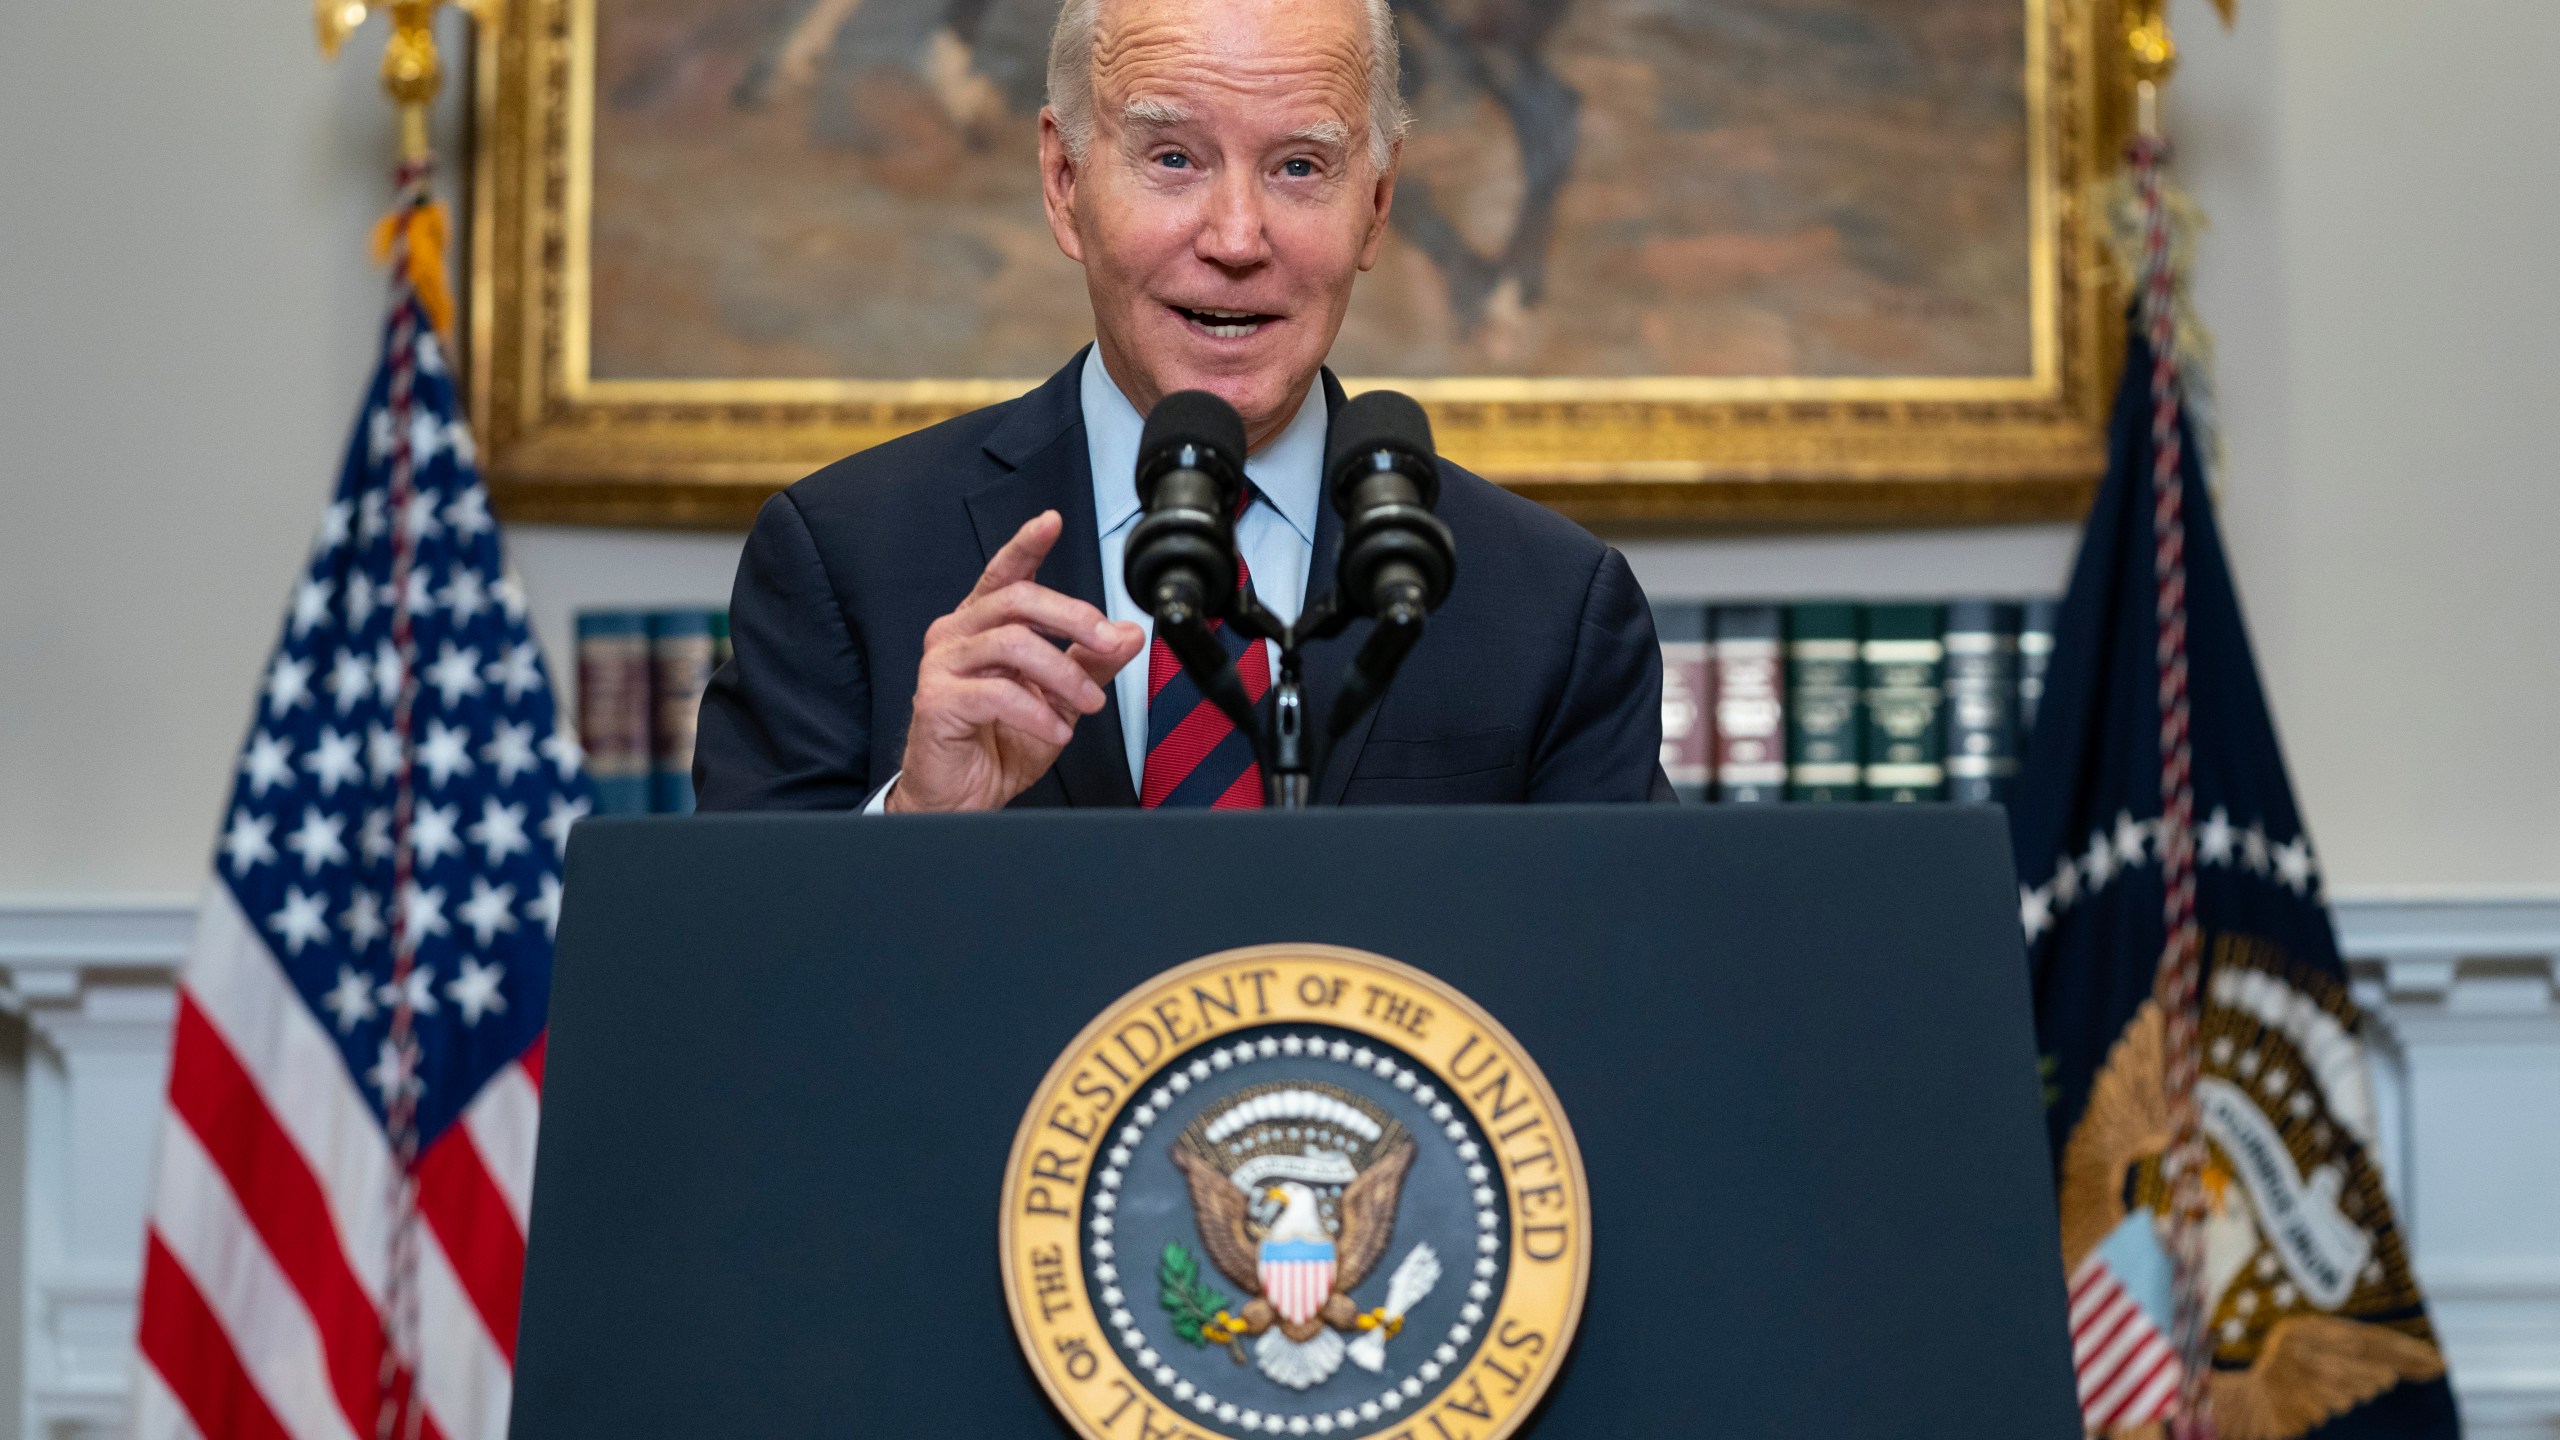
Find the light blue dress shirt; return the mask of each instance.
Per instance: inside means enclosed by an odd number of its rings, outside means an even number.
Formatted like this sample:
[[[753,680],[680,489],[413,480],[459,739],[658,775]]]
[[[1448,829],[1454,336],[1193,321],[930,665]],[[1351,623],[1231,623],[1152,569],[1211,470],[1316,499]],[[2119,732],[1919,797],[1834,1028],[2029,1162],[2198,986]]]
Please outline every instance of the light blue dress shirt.
[[[1107,615],[1113,620],[1134,623],[1148,631],[1149,645],[1115,677],[1116,697],[1133,787],[1142,788],[1147,738],[1152,617],[1127,594],[1122,570],[1127,537],[1142,512],[1133,476],[1145,421],[1109,375],[1097,347],[1088,351],[1081,379],[1081,406],[1087,432]],[[1328,417],[1318,382],[1280,435],[1246,458],[1245,469],[1258,494],[1235,528],[1238,548],[1261,602],[1284,621],[1294,621],[1303,606],[1313,554]]]
[[[1096,346],[1088,350],[1080,379],[1080,402],[1087,435],[1106,612],[1110,619],[1139,625],[1149,640],[1115,678],[1115,693],[1133,788],[1142,789],[1147,739],[1152,617],[1128,595],[1122,573],[1127,536],[1142,512],[1133,477],[1145,421],[1111,377]],[[1302,609],[1314,551],[1324,449],[1329,418],[1318,381],[1281,434],[1246,458],[1246,473],[1256,489],[1255,499],[1236,525],[1237,545],[1262,604],[1285,621],[1294,621]],[[895,776],[863,807],[867,813],[882,813]]]

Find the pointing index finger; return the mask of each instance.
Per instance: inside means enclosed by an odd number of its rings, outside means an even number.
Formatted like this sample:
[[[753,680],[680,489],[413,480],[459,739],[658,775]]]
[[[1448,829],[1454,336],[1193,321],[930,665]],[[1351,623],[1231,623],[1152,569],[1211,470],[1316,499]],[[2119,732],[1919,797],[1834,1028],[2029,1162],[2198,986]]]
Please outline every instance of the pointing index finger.
[[[973,600],[1015,583],[1032,579],[1062,531],[1062,519],[1056,510],[1047,510],[1024,523],[990,560],[971,594]]]

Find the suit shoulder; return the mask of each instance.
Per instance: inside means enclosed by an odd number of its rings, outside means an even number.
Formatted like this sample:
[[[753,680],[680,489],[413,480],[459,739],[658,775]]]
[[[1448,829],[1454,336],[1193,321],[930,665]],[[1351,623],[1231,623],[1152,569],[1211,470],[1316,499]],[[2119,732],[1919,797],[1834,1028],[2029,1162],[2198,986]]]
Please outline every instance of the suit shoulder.
[[[984,444],[1024,403],[1024,397],[987,406],[848,455],[795,482],[784,492],[813,524],[839,517],[887,518],[965,492],[979,479],[1002,470],[985,452]]]
[[[1470,543],[1489,544],[1516,551],[1519,559],[1585,576],[1607,555],[1609,546],[1584,527],[1545,506],[1514,493],[1448,461],[1441,460],[1442,493],[1438,511],[1460,532],[1461,566],[1467,562],[1463,552]]]

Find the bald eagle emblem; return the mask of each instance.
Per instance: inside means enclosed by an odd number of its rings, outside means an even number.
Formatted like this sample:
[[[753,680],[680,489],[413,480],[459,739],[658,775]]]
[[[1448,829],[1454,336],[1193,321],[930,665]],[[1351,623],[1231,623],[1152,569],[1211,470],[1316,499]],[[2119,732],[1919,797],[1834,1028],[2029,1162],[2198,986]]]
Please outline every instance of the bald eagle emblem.
[[[1330,1379],[1346,1358],[1367,1371],[1382,1370],[1386,1343],[1439,1278],[1439,1261],[1429,1245],[1413,1245],[1390,1279],[1385,1303],[1365,1311],[1350,1297],[1390,1250],[1403,1185],[1416,1155],[1416,1141],[1400,1124],[1369,1099],[1322,1081],[1283,1081],[1245,1089],[1201,1113],[1175,1139],[1170,1156],[1186,1181],[1202,1246],[1217,1270],[1248,1297],[1234,1314],[1221,1309],[1199,1322],[1199,1333],[1243,1363],[1249,1344],[1253,1363],[1276,1383],[1303,1391]]]

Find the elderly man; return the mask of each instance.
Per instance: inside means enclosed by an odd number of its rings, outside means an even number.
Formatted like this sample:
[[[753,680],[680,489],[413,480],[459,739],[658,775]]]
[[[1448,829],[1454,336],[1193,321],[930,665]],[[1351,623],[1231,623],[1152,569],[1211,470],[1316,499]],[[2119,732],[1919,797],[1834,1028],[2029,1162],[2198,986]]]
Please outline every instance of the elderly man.
[[[1245,419],[1250,489],[1237,525],[1239,550],[1263,603],[1287,619],[1330,584],[1339,523],[1319,492],[1327,426],[1344,393],[1322,362],[1386,231],[1403,128],[1395,31],[1385,0],[1066,0],[1053,35],[1040,139],[1046,213],[1059,247],[1084,267],[1097,341],[1033,392],[839,461],[767,503],[746,546],[732,601],[734,655],[705,696],[695,756],[701,807],[953,811],[1020,805],[1258,806],[1261,780],[1245,737],[1192,686],[1121,583],[1121,555],[1140,508],[1132,476],[1145,412],[1175,390],[1211,390]],[[1460,576],[1390,693],[1338,745],[1316,794],[1319,803],[1634,801],[1669,797],[1658,764],[1660,667],[1649,611],[1622,557],[1571,523],[1444,462],[1440,512],[1456,537]],[[1308,651],[1309,702],[1321,716],[1366,624]],[[1267,646],[1230,641],[1249,692],[1268,684]]]

